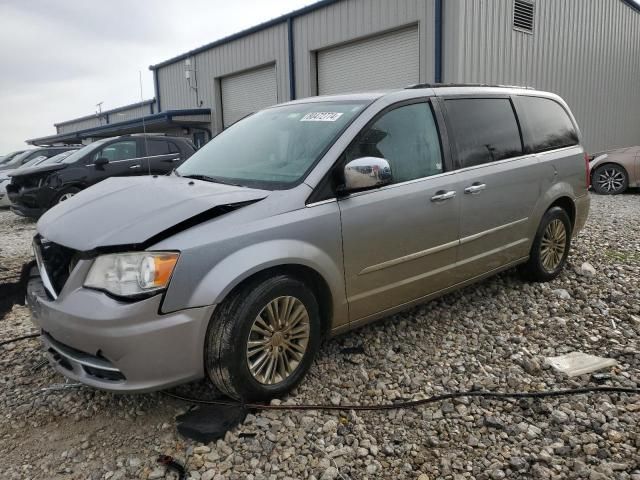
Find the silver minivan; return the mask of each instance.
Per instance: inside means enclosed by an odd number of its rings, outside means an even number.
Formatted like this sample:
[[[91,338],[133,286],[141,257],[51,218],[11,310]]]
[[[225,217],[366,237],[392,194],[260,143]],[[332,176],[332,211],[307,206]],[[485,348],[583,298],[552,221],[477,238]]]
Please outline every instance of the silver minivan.
[[[37,263],[28,286],[28,300],[52,365],[65,376],[98,388],[124,392],[150,391],[206,377],[228,396],[245,400],[263,400],[289,392],[308,372],[322,340],[516,266],[530,281],[548,281],[559,275],[565,263],[573,236],[583,227],[589,210],[588,167],[577,124],[565,102],[555,94],[520,88],[421,85],[397,91],[310,98],[268,108],[243,119],[214,138],[170,175],[108,179],[48,211],[39,221],[34,246]]]

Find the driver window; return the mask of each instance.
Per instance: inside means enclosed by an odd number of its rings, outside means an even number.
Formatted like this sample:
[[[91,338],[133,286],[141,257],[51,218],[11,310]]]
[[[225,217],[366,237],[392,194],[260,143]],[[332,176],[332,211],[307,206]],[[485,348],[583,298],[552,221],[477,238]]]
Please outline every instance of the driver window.
[[[418,103],[399,107],[384,114],[364,131],[359,136],[350,146],[345,153],[346,162],[359,158],[369,156],[387,159],[391,167],[393,183],[398,183],[442,173],[443,169],[442,158],[438,133],[431,107],[428,103]]]
[[[123,141],[114,143],[104,147],[95,154],[93,159],[94,161],[99,158],[107,158],[110,162],[114,161],[125,160],[136,158],[137,154],[136,149],[136,140],[131,140],[129,141]]]

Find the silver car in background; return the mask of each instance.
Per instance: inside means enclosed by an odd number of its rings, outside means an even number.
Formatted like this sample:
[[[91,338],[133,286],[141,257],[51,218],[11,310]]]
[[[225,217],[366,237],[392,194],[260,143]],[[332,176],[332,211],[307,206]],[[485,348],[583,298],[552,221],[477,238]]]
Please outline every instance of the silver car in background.
[[[634,146],[613,150],[596,156],[590,161],[591,175],[591,183],[595,191],[600,194],[607,195],[612,195],[624,193],[629,188],[640,187],[640,146]]]
[[[108,179],[53,208],[40,219],[34,245],[38,265],[28,285],[28,300],[53,366],[66,377],[103,389],[125,392],[149,391],[207,377],[229,397],[261,401],[287,392],[303,379],[324,337],[343,332],[518,265],[526,279],[545,282],[556,277],[564,266],[574,234],[582,228],[588,215],[588,165],[576,123],[564,101],[556,95],[528,89],[496,87],[444,87],[423,85],[397,91],[310,98],[268,108],[239,121],[209,142],[171,175]]]

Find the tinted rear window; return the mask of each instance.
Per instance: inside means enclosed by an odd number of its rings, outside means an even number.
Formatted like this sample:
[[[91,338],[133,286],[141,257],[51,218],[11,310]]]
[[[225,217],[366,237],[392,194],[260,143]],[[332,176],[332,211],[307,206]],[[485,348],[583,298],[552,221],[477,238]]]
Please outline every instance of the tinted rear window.
[[[523,96],[519,99],[522,110],[523,121],[526,125],[529,135],[526,141],[527,150],[535,152],[575,145],[579,143],[578,134],[570,118],[564,108],[553,100],[546,98]]]
[[[446,109],[450,127],[451,127],[458,157],[461,167],[475,166],[517,156],[522,155],[522,146],[519,129],[510,99],[504,98],[466,98],[464,99],[452,99],[446,100]]]
[[[148,140],[146,143],[148,147],[148,155],[153,156],[166,155],[170,153],[169,143],[164,140]]]

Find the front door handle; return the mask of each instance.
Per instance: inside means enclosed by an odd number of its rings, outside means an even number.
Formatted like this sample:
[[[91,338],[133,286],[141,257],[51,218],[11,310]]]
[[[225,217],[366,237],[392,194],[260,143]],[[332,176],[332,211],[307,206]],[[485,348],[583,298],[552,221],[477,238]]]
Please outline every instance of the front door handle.
[[[455,197],[457,192],[453,191],[437,191],[435,195],[431,197],[431,201],[434,202],[438,202],[447,200]]]
[[[138,165],[133,165],[128,168],[132,169],[137,169],[141,168],[141,165],[137,164]]]
[[[475,183],[470,186],[464,189],[465,194],[474,194],[479,193],[485,189],[486,189],[486,184]]]

